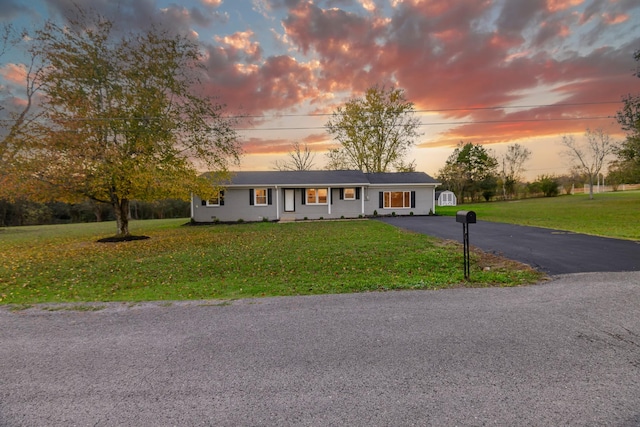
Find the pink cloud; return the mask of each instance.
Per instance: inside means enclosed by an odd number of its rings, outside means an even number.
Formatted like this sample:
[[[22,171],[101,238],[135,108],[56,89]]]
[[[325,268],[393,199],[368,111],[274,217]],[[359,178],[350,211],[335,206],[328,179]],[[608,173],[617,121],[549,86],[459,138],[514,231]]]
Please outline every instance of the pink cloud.
[[[613,115],[620,106],[615,104],[603,104],[587,105],[581,104],[580,99],[572,99],[559,104],[533,108],[522,111],[512,112],[508,109],[502,110],[490,110],[473,114],[473,122],[456,126],[438,136],[434,139],[421,142],[422,147],[452,146],[463,140],[486,145],[516,141],[520,141],[540,137],[546,137],[581,132],[588,128],[609,127],[615,122]]]
[[[619,24],[625,22],[629,19],[629,16],[625,14],[614,14],[606,13],[602,15],[602,17],[604,22],[609,25],[614,25]]]
[[[356,95],[373,84],[393,83],[405,89],[409,100],[413,101],[418,109],[441,109],[485,107],[514,104],[526,93],[534,93],[540,85],[555,87],[556,99],[560,96],[563,102],[586,103],[604,99],[616,99],[629,90],[629,81],[621,78],[621,71],[629,68],[631,49],[604,48],[583,56],[569,52],[557,58],[548,48],[571,36],[571,28],[580,18],[576,11],[583,1],[509,1],[502,10],[495,29],[478,30],[475,23],[489,13],[492,3],[487,1],[449,1],[397,3],[393,16],[382,18],[377,13],[357,14],[337,9],[323,9],[311,2],[300,2],[290,7],[283,23],[287,41],[305,55],[318,58],[314,65],[299,63],[289,56],[269,57],[244,74],[231,67],[214,77],[228,86],[217,86],[228,99],[240,100],[251,111],[294,107],[303,102],[318,102],[318,111],[329,112],[337,105],[326,103],[327,95],[345,91]],[[557,120],[568,114],[572,119],[614,114],[616,106],[607,105],[599,107],[592,106],[560,111],[553,107],[541,107],[515,113],[510,110],[467,110],[445,111],[440,114],[445,119],[479,122],[457,125],[427,144],[456,144],[460,138],[489,143],[560,133],[583,132],[588,120]],[[219,51],[231,62],[235,58],[230,45]],[[525,29],[535,36],[524,38]]]
[[[292,148],[292,143],[297,139],[281,138],[250,137],[242,140],[243,150],[248,154],[261,154],[284,155],[290,152]],[[323,152],[335,145],[328,137],[326,133],[321,133],[317,134],[312,134],[296,140],[308,146],[311,151],[317,153]]]
[[[629,24],[638,1],[580,0],[512,0],[502,3],[484,0],[393,1],[391,14],[384,16],[373,0],[360,0],[341,11],[342,2],[265,0],[254,3],[254,10],[269,11],[272,17],[284,12],[280,23],[269,30],[269,37],[280,41],[277,52],[265,52],[269,43],[255,26],[209,38],[203,45],[207,72],[204,92],[215,96],[231,110],[259,116],[265,112],[298,111],[311,105],[317,112],[331,112],[347,96],[356,96],[373,84],[396,85],[406,90],[407,97],[420,109],[448,109],[464,107],[469,109],[441,112],[443,120],[494,122],[459,124],[429,144],[456,143],[459,138],[495,142],[556,132],[583,131],[585,123],[578,121],[526,122],[527,117],[557,117],[558,109],[541,107],[516,113],[511,110],[473,110],[469,108],[516,104],[526,94],[533,96],[541,86],[554,88],[553,101],[584,103],[600,99],[612,99],[637,90],[640,79],[629,79],[634,64],[631,55],[637,44],[592,48],[607,45],[599,41],[600,32],[615,24],[621,33]],[[107,2],[96,6],[123,17],[122,22],[135,28],[137,16],[152,16],[184,35],[197,26],[210,28],[214,22],[225,22],[221,0],[201,0],[198,7],[188,8],[173,4],[159,11],[153,0],[125,1],[119,11]],[[289,151],[290,140],[255,138],[247,140],[247,148],[262,153]],[[593,107],[562,112],[580,117],[609,113]],[[578,49],[569,44],[579,31],[591,31],[589,40]],[[71,0],[47,0],[60,8],[68,7]],[[17,70],[5,69],[5,79],[18,79]],[[327,134],[316,134],[318,147],[326,145]],[[256,119],[252,126],[258,126],[263,121]],[[90,0],[78,0],[88,5]]]
[[[243,149],[247,154],[287,154],[291,149],[291,142],[287,139],[270,139],[252,137],[241,141]]]
[[[251,30],[243,32],[237,32],[229,36],[216,36],[215,40],[219,43],[224,45],[235,51],[241,52],[248,57],[249,61],[255,61],[260,59],[262,55],[262,50],[259,43],[251,41],[254,34]]]
[[[219,7],[222,3],[222,0],[202,0],[202,4],[208,7],[215,8]]]
[[[5,65],[0,71],[0,75],[6,80],[15,84],[24,85],[26,81],[27,70],[25,66],[21,64],[14,64],[10,63]]]
[[[574,7],[578,6],[584,3],[584,0],[546,0],[546,7],[548,11],[553,13],[565,10]]]
[[[217,97],[225,104],[233,109],[241,108],[248,114],[259,114],[264,111],[294,108],[306,100],[317,96],[317,90],[312,66],[297,62],[294,58],[284,55],[269,57],[263,60],[259,60],[255,57],[245,58],[242,52],[231,46],[223,47],[209,46],[207,50],[207,59],[205,63],[209,78],[207,92]]]

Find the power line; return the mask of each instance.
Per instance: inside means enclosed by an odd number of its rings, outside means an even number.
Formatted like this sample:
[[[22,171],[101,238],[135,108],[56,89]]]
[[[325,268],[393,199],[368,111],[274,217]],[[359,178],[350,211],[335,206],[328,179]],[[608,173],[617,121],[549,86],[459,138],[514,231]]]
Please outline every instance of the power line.
[[[607,119],[614,119],[614,116],[588,116],[584,117],[548,118],[535,119],[491,120],[440,122],[420,123],[416,125],[420,127],[437,126],[450,126],[492,124],[519,123],[553,122],[566,121],[600,120]],[[324,126],[308,126],[304,127],[271,127],[265,128],[261,127],[245,128],[234,128],[234,130],[240,132],[273,131],[296,131],[327,130]],[[105,121],[110,120],[136,120],[131,118],[123,119],[113,118],[109,119],[105,118],[96,119],[70,119],[70,121]],[[407,125],[399,124],[392,126],[400,127]],[[0,123],[5,122],[9,122],[9,120],[0,120]],[[364,125],[358,128],[373,127]],[[149,120],[147,117],[141,120]]]
[[[538,104],[524,105],[502,106],[478,107],[441,108],[443,109],[428,109],[414,110],[411,112],[420,113],[435,113],[442,112],[465,111],[497,110],[504,109],[538,108],[541,107],[569,107],[595,105],[620,104],[620,101],[600,101],[596,102],[570,103],[548,104]],[[333,115],[333,113],[302,113],[298,114],[277,114],[265,115],[227,116],[230,118],[240,119],[245,118],[270,118],[293,117],[320,117]]]
[[[460,111],[475,111],[509,109],[553,108],[582,106],[619,104],[620,101],[599,101],[595,102],[570,103],[550,104],[538,104],[503,106],[475,107],[444,108],[442,109],[426,109],[401,112],[404,114],[412,112],[415,113],[438,113]],[[215,116],[219,118],[234,120],[249,119],[273,119],[291,117],[324,117],[333,115],[333,113],[303,113],[299,114],[282,114],[260,115],[247,115]],[[144,117],[99,117],[71,118],[64,120],[69,122],[96,121],[121,121],[138,120],[142,121],[161,120],[164,118],[160,117],[142,116]],[[472,121],[468,122],[433,123],[434,125],[484,123],[481,121]],[[0,119],[0,123],[15,123],[16,119]],[[315,129],[317,128],[276,128],[284,130],[296,130]],[[534,121],[538,121],[537,119],[514,120],[515,122]],[[545,119],[548,120],[573,120],[571,119]],[[275,130],[270,128],[264,128],[261,130]],[[511,122],[508,119],[503,122]],[[420,124],[427,126],[431,124]],[[493,121],[497,123],[502,121]]]
[[[490,124],[513,123],[542,122],[567,121],[593,120],[608,119],[613,119],[613,116],[590,116],[586,117],[556,118],[532,119],[495,120],[464,121],[446,122],[419,123],[418,126],[439,126],[448,125],[450,126],[472,124]],[[274,131],[297,130],[324,130],[326,127],[273,127],[271,128],[237,128],[236,131]],[[406,125],[395,125],[400,127]]]

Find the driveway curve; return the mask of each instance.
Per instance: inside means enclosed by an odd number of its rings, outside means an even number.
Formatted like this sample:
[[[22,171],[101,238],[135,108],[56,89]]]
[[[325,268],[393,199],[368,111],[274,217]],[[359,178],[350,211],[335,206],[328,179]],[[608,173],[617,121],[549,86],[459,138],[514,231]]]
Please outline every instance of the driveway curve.
[[[611,272],[640,271],[640,242],[601,237],[550,229],[484,221],[469,225],[469,241],[471,246],[527,264],[550,275],[592,272]],[[444,216],[405,216],[401,217],[381,217],[380,221],[405,229],[445,239],[462,242],[462,224],[456,222],[454,217]]]

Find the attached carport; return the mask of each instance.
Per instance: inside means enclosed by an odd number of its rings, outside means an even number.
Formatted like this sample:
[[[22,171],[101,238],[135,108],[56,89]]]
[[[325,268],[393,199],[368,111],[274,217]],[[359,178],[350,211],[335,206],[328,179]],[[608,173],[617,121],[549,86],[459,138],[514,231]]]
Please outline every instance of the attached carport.
[[[558,230],[484,221],[479,220],[476,224],[469,224],[469,236],[470,245],[495,254],[527,264],[550,275],[591,272],[640,271],[640,242],[600,237]],[[440,216],[411,216],[407,217],[382,217],[378,219],[384,222],[405,229],[428,235],[450,240],[462,241],[462,225],[456,222],[454,217]]]

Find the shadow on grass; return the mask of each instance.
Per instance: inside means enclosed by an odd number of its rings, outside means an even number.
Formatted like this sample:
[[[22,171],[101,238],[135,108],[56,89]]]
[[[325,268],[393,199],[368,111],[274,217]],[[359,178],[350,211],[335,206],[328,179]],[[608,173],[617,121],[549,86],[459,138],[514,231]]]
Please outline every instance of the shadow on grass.
[[[151,238],[148,236],[140,236],[128,235],[126,236],[115,236],[104,238],[97,240],[97,242],[102,243],[113,243],[133,241],[141,240],[145,240]]]

